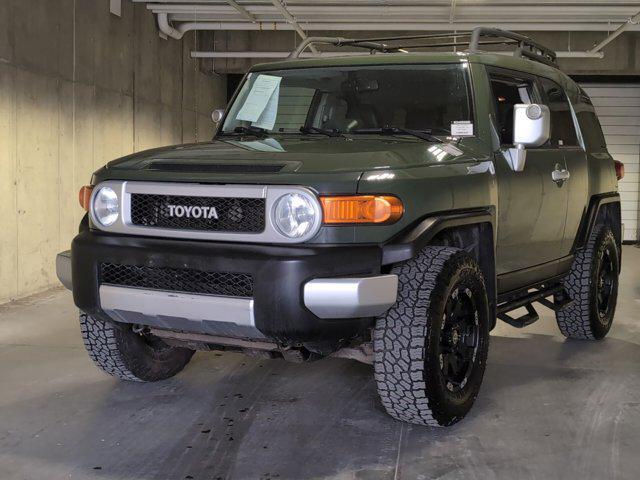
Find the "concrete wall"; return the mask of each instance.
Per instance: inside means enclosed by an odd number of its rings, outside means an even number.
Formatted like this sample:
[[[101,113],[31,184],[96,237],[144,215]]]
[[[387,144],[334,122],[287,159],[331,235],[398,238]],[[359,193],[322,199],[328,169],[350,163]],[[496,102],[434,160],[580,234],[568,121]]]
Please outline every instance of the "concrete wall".
[[[82,214],[77,198],[78,189],[89,181],[91,173],[109,160],[131,152],[167,144],[208,140],[212,133],[210,110],[226,102],[226,79],[222,76],[204,74],[188,54],[197,47],[196,37],[191,33],[181,41],[159,39],[154,17],[142,6],[123,0],[122,18],[109,14],[109,0],[1,0],[0,8],[0,303],[36,292],[56,284],[54,261],[57,252],[68,248]]]
[[[617,38],[603,50],[605,54],[605,59],[560,59],[559,63],[562,70],[571,75],[638,75],[640,71],[640,33],[628,32]],[[215,50],[224,51],[292,51],[300,41],[294,32],[240,31],[216,32],[215,41],[200,46],[205,50]],[[604,32],[520,32],[557,51],[584,51],[593,47],[608,35]],[[268,61],[270,59],[217,59],[215,63],[217,73],[243,73],[253,64]],[[332,31],[328,32],[313,32],[313,36],[339,36],[357,38],[434,33],[442,32],[353,32]],[[331,47],[321,46],[322,50],[329,51]]]

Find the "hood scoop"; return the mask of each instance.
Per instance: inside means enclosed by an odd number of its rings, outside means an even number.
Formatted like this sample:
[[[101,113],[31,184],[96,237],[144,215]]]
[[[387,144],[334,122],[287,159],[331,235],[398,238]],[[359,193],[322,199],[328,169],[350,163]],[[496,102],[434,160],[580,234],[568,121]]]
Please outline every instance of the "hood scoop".
[[[281,171],[285,165],[281,164],[261,164],[224,163],[196,162],[192,161],[186,162],[160,161],[149,162],[147,170],[168,172],[215,173],[225,173],[229,174],[244,173],[276,173]]]

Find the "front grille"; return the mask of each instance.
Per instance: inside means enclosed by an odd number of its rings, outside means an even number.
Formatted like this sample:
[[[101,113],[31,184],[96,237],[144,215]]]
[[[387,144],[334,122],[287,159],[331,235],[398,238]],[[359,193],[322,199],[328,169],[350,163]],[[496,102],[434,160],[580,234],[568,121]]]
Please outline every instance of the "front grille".
[[[100,268],[100,280],[101,284],[186,293],[241,297],[253,297],[253,278],[251,274],[224,272],[208,272],[191,269],[184,269],[114,264],[115,263],[101,263]]]
[[[131,220],[134,225],[170,229],[244,233],[259,233],[265,230],[265,199],[257,198],[199,197],[149,194],[131,194]],[[215,215],[211,213],[215,207]]]

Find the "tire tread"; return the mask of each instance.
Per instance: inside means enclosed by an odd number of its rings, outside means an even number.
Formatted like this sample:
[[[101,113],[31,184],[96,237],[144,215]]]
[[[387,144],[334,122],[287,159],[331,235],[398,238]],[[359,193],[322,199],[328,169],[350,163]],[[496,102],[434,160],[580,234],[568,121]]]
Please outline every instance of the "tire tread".
[[[145,381],[138,377],[128,368],[118,344],[116,327],[110,323],[102,321],[84,313],[80,313],[80,327],[85,347],[90,357],[97,366],[107,373],[117,378],[124,380],[141,382]]]
[[[599,249],[605,241],[615,241],[612,231],[605,225],[598,225],[590,235],[585,246],[577,251],[569,273],[563,280],[564,289],[566,293],[573,302],[566,307],[556,312],[556,321],[561,332],[566,338],[589,340],[596,340],[601,337],[597,335],[593,327],[594,318],[592,318],[591,297],[591,284],[596,269],[595,260]]]
[[[463,251],[457,248],[442,246],[426,247],[418,256],[394,268],[393,273],[397,274],[399,279],[398,301],[385,315],[378,318],[373,334],[374,354],[374,374],[382,404],[388,413],[397,420],[434,427],[446,426],[458,420],[444,423],[437,413],[427,391],[425,360],[426,352],[425,339],[429,336],[428,314],[430,306],[433,302],[445,300],[436,288],[444,273],[447,262],[457,255],[466,256],[482,280],[482,275],[476,263]]]

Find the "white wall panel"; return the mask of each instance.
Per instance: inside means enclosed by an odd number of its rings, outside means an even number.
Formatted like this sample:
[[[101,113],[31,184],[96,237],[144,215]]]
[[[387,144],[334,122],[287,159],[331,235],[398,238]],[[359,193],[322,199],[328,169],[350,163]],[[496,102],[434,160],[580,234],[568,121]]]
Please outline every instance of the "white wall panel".
[[[640,86],[636,84],[599,84],[591,83],[582,85],[591,98],[602,124],[609,151],[616,160],[622,161],[625,165],[626,176],[619,184],[621,197],[622,219],[624,226],[624,240],[638,241],[638,215],[640,171]]]

